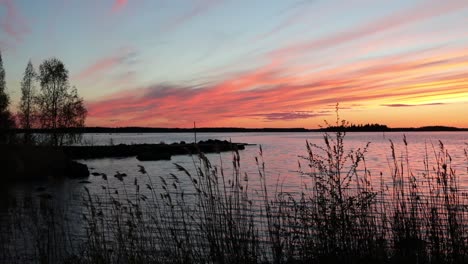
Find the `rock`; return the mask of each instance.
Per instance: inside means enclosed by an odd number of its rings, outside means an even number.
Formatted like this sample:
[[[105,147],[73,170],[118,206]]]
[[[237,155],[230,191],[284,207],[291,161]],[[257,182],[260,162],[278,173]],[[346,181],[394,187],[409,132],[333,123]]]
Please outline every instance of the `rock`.
[[[206,153],[213,152],[230,151],[236,149],[243,149],[242,144],[240,143],[232,143],[226,140],[210,139],[202,140],[197,143],[190,143],[183,141],[171,144],[144,144],[126,145],[122,144],[110,146],[69,146],[61,147],[61,150],[72,159],[87,159],[110,158],[127,157],[136,156],[138,160],[142,161],[165,160],[170,160],[171,155],[180,155],[195,154],[201,151]]]
[[[97,172],[92,172],[91,175],[95,176],[99,176],[102,174]]]
[[[89,177],[90,173],[88,169],[87,165],[74,161],[70,161],[67,170],[66,175],[70,178],[82,178]]]

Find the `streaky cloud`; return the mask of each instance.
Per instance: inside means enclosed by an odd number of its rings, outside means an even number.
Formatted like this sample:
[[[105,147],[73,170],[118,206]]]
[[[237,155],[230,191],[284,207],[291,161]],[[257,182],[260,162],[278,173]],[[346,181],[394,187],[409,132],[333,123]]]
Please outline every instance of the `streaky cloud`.
[[[170,22],[163,26],[164,31],[170,31],[174,30],[188,22],[193,19],[209,11],[215,7],[223,2],[223,0],[193,0],[194,3],[190,9],[185,13],[172,19]]]
[[[109,72],[118,67],[124,65],[128,65],[134,63],[134,59],[137,54],[133,49],[129,48],[124,48],[118,50],[114,55],[108,56],[97,60],[78,73],[78,74],[72,77],[73,79],[82,80],[101,75],[101,74]]]
[[[270,55],[283,57],[296,56],[305,53],[352,43],[352,42],[391,30],[396,28],[413,24],[451,13],[457,12],[464,8],[468,8],[468,1],[458,0],[442,2],[437,0],[433,0],[429,1],[424,1],[403,12],[390,15],[377,21],[373,21],[351,30],[330,35],[326,37],[292,45],[272,51]]]
[[[408,56],[403,53],[400,57],[393,55],[379,58],[359,61],[316,72],[315,74],[298,76],[294,71],[284,67],[283,61],[275,61],[243,73],[231,75],[216,83],[197,85],[157,84],[118,92],[89,103],[89,122],[93,125],[131,125],[148,126],[162,124],[170,126],[184,126],[191,123],[195,120],[216,125],[229,124],[233,122],[291,122],[303,120],[309,122],[321,114],[327,114],[331,104],[342,103],[344,107],[353,109],[361,105],[377,107],[399,107],[393,102],[399,102],[400,106],[407,105],[433,105],[467,101],[468,95],[468,59],[465,48],[441,50],[439,54],[421,52],[418,56]],[[109,123],[109,120],[117,118],[121,121]]]
[[[17,43],[21,42],[26,34],[30,33],[30,29],[26,19],[21,16],[13,0],[0,0],[0,7],[2,6],[5,8],[6,14],[0,21],[0,26],[5,33]]]
[[[310,10],[306,7],[311,4],[316,2],[316,0],[311,0],[307,1],[303,1],[297,2],[290,6],[282,12],[287,12],[289,13],[285,19],[278,24],[273,28],[266,32],[258,35],[255,38],[255,40],[260,40],[265,39],[282,31],[297,24],[301,20],[306,17],[310,16]]]
[[[278,112],[261,114],[253,115],[254,117],[256,116],[260,117],[266,121],[276,121],[280,120],[285,121],[303,119],[313,118],[323,116],[328,116],[328,111],[326,114],[322,113],[318,113],[302,111],[297,111],[293,112]]]
[[[115,13],[116,13],[120,11],[128,4],[128,0],[115,0],[113,5],[112,8],[112,12]]]
[[[394,107],[412,107],[427,106],[442,105],[446,105],[443,103],[430,103],[428,104],[384,104],[381,106]]]

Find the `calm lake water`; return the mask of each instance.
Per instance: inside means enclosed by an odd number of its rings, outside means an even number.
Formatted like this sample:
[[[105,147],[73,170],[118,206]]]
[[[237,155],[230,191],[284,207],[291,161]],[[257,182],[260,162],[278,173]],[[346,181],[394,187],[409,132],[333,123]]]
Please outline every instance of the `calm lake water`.
[[[421,176],[424,170],[424,159],[427,151],[430,165],[435,164],[434,151],[438,151],[439,139],[452,156],[452,165],[460,179],[460,187],[468,189],[468,166],[464,151],[468,146],[468,132],[360,132],[358,133],[347,133],[344,142],[346,150],[364,148],[370,142],[366,155],[366,166],[376,181],[380,181],[381,172],[386,183],[391,184],[391,171],[389,163],[391,159],[390,139],[395,145],[395,153],[398,158],[405,158],[406,152],[403,140],[405,135],[408,143],[408,157],[411,165],[411,169],[415,176]],[[81,160],[94,172],[104,173],[108,175],[108,183],[99,176],[90,176],[86,184],[80,180],[65,180],[50,182],[38,182],[17,184],[8,188],[2,195],[21,197],[47,192],[59,200],[75,200],[79,204],[84,186],[90,189],[91,193],[99,195],[102,191],[102,185],[109,184],[111,188],[122,191],[133,191],[135,178],[143,186],[150,180],[138,171],[138,165],[144,165],[153,184],[160,186],[160,178],[168,178],[170,173],[184,176],[176,168],[174,163],[180,164],[193,173],[199,161],[195,156],[181,155],[172,157],[171,161],[139,161],[134,157],[114,159]],[[285,191],[297,191],[302,185],[307,183],[307,177],[302,177],[298,172],[298,163],[302,165],[303,170],[307,170],[307,161],[299,156],[307,154],[306,147],[306,141],[313,144],[323,145],[323,133],[197,133],[197,140],[216,139],[253,144],[240,151],[242,175],[247,174],[254,189],[258,179],[258,167],[255,161],[255,157],[259,157],[259,146],[262,146],[268,186],[274,189],[279,182]],[[85,134],[83,144],[92,145],[156,143],[164,142],[168,144],[181,141],[194,142],[194,135],[190,133],[145,133],[141,134],[123,133],[121,134]],[[232,173],[232,153],[207,154],[213,165],[224,168],[225,173]],[[114,177],[117,172],[127,174],[123,182]],[[190,188],[190,184],[188,180],[185,187]]]
[[[434,149],[438,150],[440,140],[449,152],[452,158],[452,165],[460,177],[462,186],[468,186],[467,167],[464,151],[467,147],[468,137],[468,132],[410,132],[402,133],[398,132],[386,133],[378,132],[374,133],[363,132],[359,133],[347,133],[345,139],[345,149],[362,149],[370,142],[366,156],[366,164],[369,171],[376,176],[382,172],[384,177],[390,177],[389,162],[391,156],[390,139],[394,143],[397,157],[403,157],[406,152],[403,140],[405,135],[408,143],[408,156],[414,172],[418,174],[423,168],[423,162],[426,151],[429,155],[429,159],[433,158]],[[267,171],[267,176],[276,179],[280,178],[285,187],[289,186],[294,187],[298,185],[298,161],[304,169],[308,162],[299,156],[307,154],[306,147],[306,141],[313,144],[323,145],[323,133],[199,133],[196,140],[216,139],[253,144],[241,152],[241,163],[242,171],[254,178],[258,172],[255,157],[259,157],[259,145],[263,150],[263,157]],[[187,169],[193,168],[193,159],[188,156],[174,156],[171,161],[138,162],[135,158],[121,159],[109,159],[89,161],[83,161],[97,171],[111,174],[117,171],[133,175],[137,174],[136,169],[138,164],[145,166],[152,175],[166,177],[167,173],[175,171],[173,163],[177,163],[187,167]],[[127,144],[158,143],[162,142],[170,143],[182,141],[194,142],[194,135],[189,133],[158,134],[87,134],[84,138],[86,144],[102,145],[123,143]],[[220,159],[224,162],[222,167],[229,168],[231,161],[232,153],[208,154],[211,162],[220,166]]]

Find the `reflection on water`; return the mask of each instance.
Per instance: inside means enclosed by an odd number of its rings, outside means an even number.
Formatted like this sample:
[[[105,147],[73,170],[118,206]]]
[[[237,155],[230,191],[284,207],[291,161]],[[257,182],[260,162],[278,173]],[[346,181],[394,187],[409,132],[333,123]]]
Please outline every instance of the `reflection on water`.
[[[266,166],[266,174],[268,178],[267,186],[273,189],[279,181],[282,185],[283,190],[293,192],[299,188],[305,179],[297,173],[298,163],[302,164],[302,169],[307,170],[307,161],[300,157],[306,154],[306,142],[322,145],[323,135],[319,133],[198,133],[197,140],[217,139],[245,143],[256,144],[256,146],[247,146],[245,150],[241,151],[241,170],[250,176],[252,188],[256,188],[258,169],[255,159],[259,152],[259,144],[263,149],[263,156]],[[367,142],[371,142],[366,155],[366,166],[372,175],[378,175],[382,172],[384,178],[387,182],[391,182],[389,163],[391,157],[390,140],[395,143],[396,153],[399,158],[405,155],[403,137],[405,134],[408,142],[408,152],[413,172],[417,174],[423,171],[425,153],[432,154],[438,145],[438,140],[442,141],[452,157],[452,164],[461,180],[460,184],[462,188],[468,187],[467,166],[462,148],[468,140],[468,132],[411,132],[405,133],[395,132],[347,133],[345,140],[345,147],[349,149],[364,148]],[[190,156],[173,156],[171,161],[151,161],[141,162],[133,158],[85,160],[80,162],[86,163],[92,172],[105,173],[108,177],[108,184],[117,190],[123,191],[123,187],[131,188],[135,179],[139,180],[143,185],[148,183],[148,178],[142,177],[138,170],[138,165],[143,165],[159,187],[161,178],[166,178],[171,173],[179,173],[173,163],[176,163],[193,170],[197,164],[197,159]],[[1,193],[0,212],[5,212],[8,203],[28,196],[37,197],[42,194],[49,194],[58,201],[67,201],[67,207],[80,207],[80,198],[83,186],[87,186],[92,194],[98,194],[102,192],[102,185],[107,184],[100,176],[90,176],[89,183],[83,183],[79,180],[65,180],[61,181],[18,183],[7,187],[3,184]],[[161,133],[139,134],[84,134],[84,144],[102,145],[113,144],[172,143],[182,141],[193,142],[193,133]],[[219,154],[207,154],[210,161],[217,166],[223,166],[226,171],[230,171],[232,167],[232,154],[228,152]],[[128,175],[123,182],[114,177],[117,172],[124,173]],[[186,182],[185,187],[189,188],[190,184]]]

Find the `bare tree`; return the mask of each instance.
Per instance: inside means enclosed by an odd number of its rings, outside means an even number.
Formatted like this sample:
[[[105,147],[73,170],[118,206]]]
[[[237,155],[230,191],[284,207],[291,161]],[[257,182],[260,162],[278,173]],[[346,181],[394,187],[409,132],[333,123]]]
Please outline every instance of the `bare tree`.
[[[51,130],[49,143],[56,145],[60,145],[72,143],[78,139],[77,134],[69,133],[71,128],[76,128],[83,127],[87,112],[83,104],[83,100],[79,97],[75,88],[71,89],[68,80],[68,71],[60,60],[52,58],[44,61],[39,68],[40,93],[37,97],[38,109],[38,120],[40,127]]]

